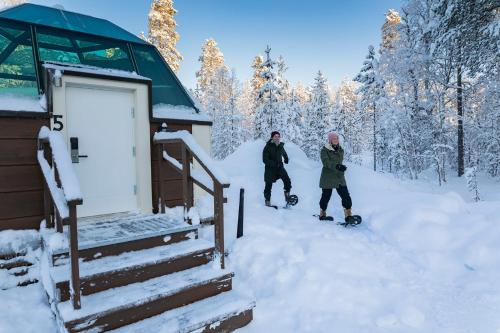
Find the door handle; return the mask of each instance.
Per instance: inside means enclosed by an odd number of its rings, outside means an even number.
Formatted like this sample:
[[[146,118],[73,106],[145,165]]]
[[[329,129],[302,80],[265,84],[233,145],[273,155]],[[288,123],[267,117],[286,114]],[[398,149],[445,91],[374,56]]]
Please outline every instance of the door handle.
[[[79,142],[77,137],[71,137],[70,139],[71,157],[72,163],[79,163],[79,159],[82,158],[88,158],[88,155],[79,155]]]

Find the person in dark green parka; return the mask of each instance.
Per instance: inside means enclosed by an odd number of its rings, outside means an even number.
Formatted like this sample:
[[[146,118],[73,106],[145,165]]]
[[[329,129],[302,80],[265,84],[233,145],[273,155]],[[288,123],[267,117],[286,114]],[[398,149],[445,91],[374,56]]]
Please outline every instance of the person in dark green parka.
[[[264,191],[265,203],[266,206],[272,206],[270,201],[271,197],[272,184],[279,179],[282,179],[284,186],[284,191],[285,199],[287,202],[290,195],[291,185],[291,181],[284,167],[283,163],[288,164],[289,160],[288,156],[284,148],[284,143],[280,141],[280,133],[274,130],[271,134],[271,139],[266,144],[263,150],[263,162],[265,165],[265,171],[264,175],[265,187]]]
[[[319,185],[322,190],[322,196],[319,204],[320,206],[320,219],[323,219],[327,217],[326,210],[334,188],[337,192],[340,197],[341,197],[342,205],[344,209],[344,214],[346,219],[352,215],[351,209],[352,205],[352,201],[348,190],[344,174],[347,168],[343,163],[343,159],[344,151],[339,142],[339,138],[338,134],[332,132],[328,134],[328,142],[321,150],[321,159],[323,166]]]

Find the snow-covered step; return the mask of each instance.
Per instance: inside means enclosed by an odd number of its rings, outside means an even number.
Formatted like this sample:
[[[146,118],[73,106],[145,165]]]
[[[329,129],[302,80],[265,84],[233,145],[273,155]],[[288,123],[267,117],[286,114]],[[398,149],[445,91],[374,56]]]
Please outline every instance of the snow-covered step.
[[[31,266],[34,264],[29,261],[28,261],[22,256],[18,257],[15,257],[10,259],[4,260],[0,260],[0,269],[6,269],[8,270],[19,267],[26,267]]]
[[[26,286],[38,282],[39,268],[32,253],[28,254],[17,254],[7,257],[9,259],[0,259],[0,289],[8,289],[19,286]]]
[[[195,239],[175,244],[138,251],[127,252],[116,256],[110,256],[86,262],[80,264],[81,295],[88,295],[105,290],[139,282],[206,264],[213,259],[214,251],[213,242],[200,239]],[[69,287],[70,269],[65,265],[51,268],[50,273],[55,286],[59,291],[61,301],[69,300],[70,296]]]
[[[81,298],[82,309],[74,311],[71,301],[58,303],[56,307],[58,318],[64,325],[69,332],[82,332],[86,331],[99,332],[121,327],[206,298],[214,296],[232,289],[232,272],[218,268],[213,262],[202,266],[137,283],[132,284],[108,290],[87,296]]]
[[[182,220],[176,220],[161,214],[151,216],[128,218],[124,220],[111,220],[80,223],[78,227],[79,251],[79,257],[85,261],[93,260],[97,257],[112,256],[126,252],[133,251],[171,244],[197,238],[199,226],[188,224]],[[52,229],[43,231],[42,236],[46,248],[53,253],[53,265],[59,265],[68,261],[67,227],[64,227],[64,234],[58,234]]]
[[[109,333],[138,333],[151,332],[174,333],[203,332],[207,331],[214,332],[229,332],[247,325],[252,320],[255,301],[243,296],[232,290],[179,308],[168,311],[164,313],[118,329],[112,331]]]

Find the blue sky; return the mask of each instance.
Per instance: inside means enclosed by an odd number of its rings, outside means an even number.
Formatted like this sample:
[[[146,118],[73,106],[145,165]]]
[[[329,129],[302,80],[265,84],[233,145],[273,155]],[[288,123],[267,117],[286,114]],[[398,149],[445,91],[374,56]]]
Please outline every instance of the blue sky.
[[[174,5],[178,12],[176,18],[181,39],[177,46],[184,58],[178,75],[183,83],[190,88],[195,86],[196,82],[195,72],[200,68],[198,60],[204,40],[211,37],[217,41],[228,66],[235,69],[238,77],[242,81],[247,79],[252,75],[250,66],[255,55],[264,53],[267,44],[272,47],[271,56],[283,55],[288,66],[287,78],[294,83],[298,81],[305,85],[311,84],[318,70],[322,71],[332,85],[338,85],[343,77],[353,77],[360,69],[370,43],[377,47],[380,41],[380,28],[384,21],[384,14],[389,8],[400,9],[401,0],[215,0],[174,0]],[[36,0],[31,2],[47,5],[59,4],[69,10],[107,19],[134,33],[147,30],[147,16],[151,0]]]

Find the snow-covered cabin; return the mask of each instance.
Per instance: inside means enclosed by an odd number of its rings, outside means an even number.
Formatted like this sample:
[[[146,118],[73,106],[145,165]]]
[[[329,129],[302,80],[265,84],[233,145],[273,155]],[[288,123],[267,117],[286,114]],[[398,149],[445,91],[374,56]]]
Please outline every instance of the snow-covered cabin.
[[[46,125],[64,135],[69,148],[71,139],[78,148],[79,161],[73,164],[86,198],[78,212],[79,216],[104,214],[120,211],[138,210],[144,212],[157,211],[157,190],[156,154],[152,153],[151,138],[164,121],[169,129],[189,131],[206,150],[210,150],[209,136],[211,121],[197,106],[154,46],[108,21],[59,9],[31,4],[23,4],[0,12],[0,229],[38,228],[43,214],[42,178],[36,162],[36,137],[41,126]],[[181,176],[171,170],[164,175],[167,205],[174,206],[182,203]],[[172,153],[177,154],[174,146]]]
[[[196,105],[155,47],[108,21],[59,9],[30,4],[23,4],[0,11],[0,235],[0,270],[9,270],[13,267],[26,266],[28,281],[8,271],[13,287],[41,281],[61,332],[105,332],[133,324],[135,332],[228,332],[248,324],[252,319],[254,302],[232,290],[233,273],[224,267],[224,188],[229,186],[227,179],[209,158],[211,121]],[[213,196],[213,210],[202,220],[194,201],[196,188]],[[42,251],[39,257],[31,250],[34,246]],[[213,232],[200,233],[205,224]],[[166,211],[165,206],[176,207]]]

